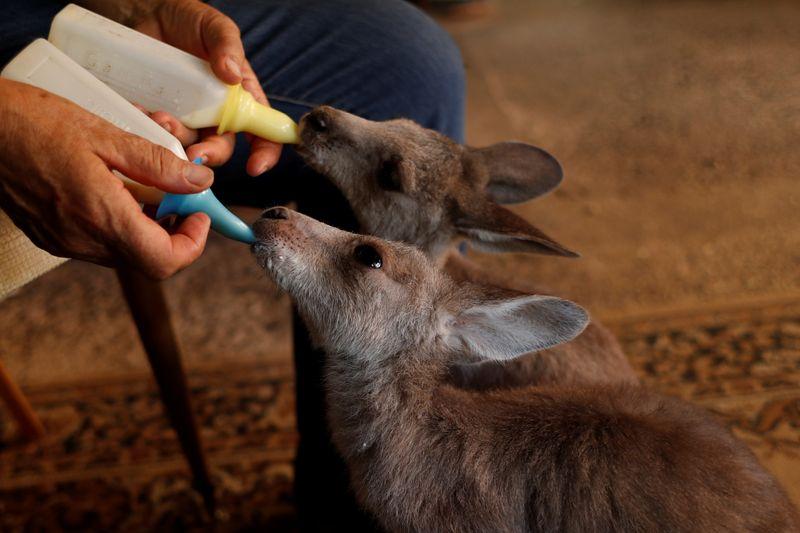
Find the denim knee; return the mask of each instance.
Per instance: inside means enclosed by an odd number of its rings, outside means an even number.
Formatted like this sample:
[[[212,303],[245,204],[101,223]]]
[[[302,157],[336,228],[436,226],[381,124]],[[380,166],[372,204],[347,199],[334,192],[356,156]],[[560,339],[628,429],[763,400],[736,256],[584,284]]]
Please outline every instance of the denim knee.
[[[382,84],[387,92],[385,98],[388,102],[377,101],[366,113],[378,119],[400,117],[411,118],[426,127],[434,129],[462,142],[464,137],[465,79],[463,62],[459,49],[448,33],[421,11],[402,0],[384,1],[373,5],[372,13],[366,15],[383,24],[383,33],[377,36],[375,46],[381,48],[378,57],[379,72],[371,75],[385,78]]]
[[[407,95],[409,107],[399,111],[400,115],[415,119],[423,125],[441,132],[461,142],[464,140],[464,117],[466,94],[466,86],[463,61],[459,50],[452,38],[438,25],[428,17],[420,18],[413,39],[400,38],[392,47],[391,54],[396,55],[391,61],[395,63],[407,62],[413,66],[413,73],[407,81],[399,80],[397,89]]]
[[[459,50],[448,34],[420,10],[403,0],[309,0],[298,2],[280,0],[210,0],[240,25],[248,56],[268,95],[280,106],[280,102],[309,107],[321,104],[332,105],[374,120],[407,117],[459,140],[463,139],[465,93],[464,72]]]

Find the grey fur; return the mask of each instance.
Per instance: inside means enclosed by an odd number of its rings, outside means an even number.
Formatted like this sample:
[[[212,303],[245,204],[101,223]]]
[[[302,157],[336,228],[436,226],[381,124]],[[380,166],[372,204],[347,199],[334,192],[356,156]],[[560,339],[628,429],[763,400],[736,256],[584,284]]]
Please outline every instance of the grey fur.
[[[630,386],[540,386],[484,392],[465,390],[448,382],[448,369],[457,362],[485,356],[479,347],[488,346],[491,358],[528,349],[522,342],[451,343],[477,320],[482,324],[477,336],[495,338],[504,332],[516,340],[524,326],[552,342],[577,334],[582,326],[574,305],[559,304],[543,310],[518,293],[451,280],[422,254],[409,246],[344,232],[282,208],[284,217],[258,220],[254,228],[259,241],[253,248],[258,261],[294,299],[326,357],[325,387],[334,444],[347,462],[358,499],[388,531],[454,532],[515,531],[798,531],[798,515],[774,479],[762,469],[750,451],[701,409]],[[383,259],[379,270],[359,263],[353,254],[356,246],[371,245]]]
[[[370,121],[323,105],[300,120],[300,153],[311,166],[328,177],[347,197],[364,233],[417,246],[429,257],[437,261],[453,278],[530,293],[548,292],[526,280],[509,280],[478,267],[452,249],[453,244],[466,238],[479,248],[491,251],[520,251],[573,257],[577,255],[510,211],[499,205],[497,201],[521,201],[547,193],[559,184],[562,178],[561,167],[551,155],[541,149],[522,143],[500,143],[484,148],[466,147],[408,120]],[[452,367],[452,379],[461,385],[484,389],[540,383],[636,383],[638,379],[612,334],[595,321],[573,342],[506,363],[475,364],[467,363]]]

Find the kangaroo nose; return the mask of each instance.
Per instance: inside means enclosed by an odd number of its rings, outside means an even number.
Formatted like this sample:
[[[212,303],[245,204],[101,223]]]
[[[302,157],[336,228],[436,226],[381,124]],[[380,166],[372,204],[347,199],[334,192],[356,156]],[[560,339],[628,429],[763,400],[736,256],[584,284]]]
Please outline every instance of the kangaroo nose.
[[[283,207],[274,207],[267,210],[262,213],[261,218],[269,219],[284,220],[289,219],[289,210]]]
[[[328,120],[323,111],[319,110],[310,112],[306,119],[308,125],[315,131],[321,133],[328,131]]]

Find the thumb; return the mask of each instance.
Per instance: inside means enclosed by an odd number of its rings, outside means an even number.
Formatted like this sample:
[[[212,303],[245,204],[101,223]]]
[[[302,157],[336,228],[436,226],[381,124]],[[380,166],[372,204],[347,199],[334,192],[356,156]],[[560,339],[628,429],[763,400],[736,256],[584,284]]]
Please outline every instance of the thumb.
[[[191,163],[178,157],[168,150],[145,139],[134,135],[127,134],[114,143],[108,153],[98,153],[111,168],[142,184],[155,187],[166,192],[182,194],[197,193],[210,187],[213,182],[213,171],[208,167]]]
[[[216,10],[209,10],[203,19],[201,26],[201,35],[213,71],[219,79],[229,84],[239,84],[242,80],[243,65],[245,56],[239,29],[231,19]]]
[[[205,213],[196,213],[188,217],[170,234],[149,218],[139,209],[131,209],[119,213],[119,251],[125,259],[153,278],[163,280],[195,261],[203,253],[210,226],[210,218]]]

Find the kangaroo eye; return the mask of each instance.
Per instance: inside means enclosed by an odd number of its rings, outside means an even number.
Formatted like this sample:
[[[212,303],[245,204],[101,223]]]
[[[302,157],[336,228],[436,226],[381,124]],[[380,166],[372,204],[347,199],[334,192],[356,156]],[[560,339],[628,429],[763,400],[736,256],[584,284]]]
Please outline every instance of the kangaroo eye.
[[[379,253],[371,245],[358,245],[354,251],[354,258],[360,263],[368,267],[375,269],[380,269],[382,266],[382,259]]]
[[[399,164],[401,160],[400,156],[393,156],[382,162],[377,173],[377,183],[382,190],[391,191],[402,192],[402,186],[399,174]]]

